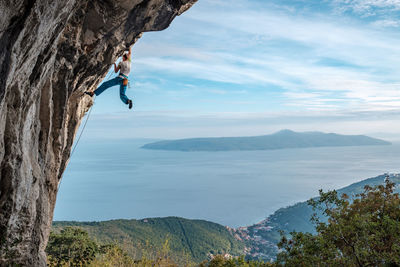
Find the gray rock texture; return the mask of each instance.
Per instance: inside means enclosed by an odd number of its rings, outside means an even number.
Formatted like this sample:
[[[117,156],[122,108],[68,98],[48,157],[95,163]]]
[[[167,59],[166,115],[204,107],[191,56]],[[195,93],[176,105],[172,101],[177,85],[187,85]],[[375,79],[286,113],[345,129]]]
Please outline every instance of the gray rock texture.
[[[158,31],[166,28],[176,16],[188,9],[197,0],[4,0],[0,0],[0,266],[46,266],[45,249],[51,225],[58,187],[69,159],[72,143],[82,118],[92,104],[91,98],[82,94],[86,90],[93,90],[102,80],[114,61],[146,31]]]

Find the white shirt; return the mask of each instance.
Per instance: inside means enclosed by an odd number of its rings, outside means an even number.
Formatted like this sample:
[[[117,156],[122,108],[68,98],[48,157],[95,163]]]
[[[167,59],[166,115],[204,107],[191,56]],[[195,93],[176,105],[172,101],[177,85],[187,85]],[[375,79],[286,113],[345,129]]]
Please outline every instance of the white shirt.
[[[129,75],[131,67],[130,61],[128,60],[124,60],[126,61],[121,61],[118,65],[118,66],[120,69],[120,74],[123,74],[127,76]]]

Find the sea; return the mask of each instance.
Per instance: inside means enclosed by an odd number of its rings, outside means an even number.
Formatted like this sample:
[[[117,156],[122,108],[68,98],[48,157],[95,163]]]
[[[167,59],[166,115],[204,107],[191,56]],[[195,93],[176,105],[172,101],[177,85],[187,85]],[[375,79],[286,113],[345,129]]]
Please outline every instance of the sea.
[[[137,219],[172,216],[206,220],[232,227],[247,226],[259,222],[278,209],[306,200],[317,195],[319,189],[327,190],[340,188],[365,179],[387,173],[400,173],[400,143],[382,146],[328,147],[256,151],[194,152],[147,150],[139,147],[154,140],[142,139],[118,140],[96,140],[90,141],[81,142],[72,156],[63,177],[59,191],[53,220],[98,221],[116,219]]]

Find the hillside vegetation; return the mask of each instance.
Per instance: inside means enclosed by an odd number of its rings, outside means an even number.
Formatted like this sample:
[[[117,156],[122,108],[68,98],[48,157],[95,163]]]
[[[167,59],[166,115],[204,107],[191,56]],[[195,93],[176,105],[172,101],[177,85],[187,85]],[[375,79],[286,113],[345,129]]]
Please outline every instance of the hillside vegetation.
[[[385,179],[384,183],[374,186],[365,185],[361,192],[352,196],[345,194],[339,194],[336,190],[325,192],[321,190],[318,198],[310,199],[307,203],[325,216],[327,220],[322,220],[315,216],[310,220],[314,223],[315,233],[291,232],[290,236],[282,235],[278,246],[280,250],[277,256],[277,260],[271,263],[251,262],[217,257],[204,266],[214,267],[251,267],[271,266],[278,267],[310,267],[314,266],[351,267],[369,266],[384,267],[395,267],[400,266],[400,200],[399,193],[395,192],[396,185],[389,179]]]
[[[313,208],[305,201],[288,207],[279,209],[266,219],[259,223],[248,227],[244,227],[237,229],[236,233],[246,240],[250,242],[252,250],[249,254],[254,258],[260,258],[266,260],[275,259],[278,252],[277,244],[281,238],[280,231],[287,233],[294,231],[301,232],[308,232],[314,234],[316,233],[315,225],[309,220],[315,212],[320,218],[322,222],[328,218],[320,211],[313,211]],[[396,174],[389,175],[391,176],[381,175],[376,177],[363,180],[338,190],[337,191],[338,195],[346,194],[351,198],[363,192],[366,185],[373,186],[382,185],[387,177],[396,184],[400,184],[400,175]],[[399,192],[400,188],[395,188],[395,192]]]
[[[90,236],[102,244],[117,242],[131,255],[135,257],[141,257],[142,254],[150,253],[161,250],[164,243],[168,240],[169,247],[172,258],[187,258],[191,261],[200,262],[210,257],[210,255],[223,254],[240,255],[244,254],[244,244],[234,238],[226,228],[218,224],[202,220],[192,220],[175,217],[168,217],[166,218],[155,218],[139,220],[115,220],[99,222],[63,222],[61,221],[53,223],[53,230],[57,232],[68,226],[78,227],[88,232]]]
[[[305,132],[301,133],[288,130],[283,130],[270,135],[249,137],[232,137],[210,138],[197,138],[160,141],[147,144],[141,147],[147,149],[167,150],[188,151],[220,151],[243,150],[268,150],[290,148],[325,147],[344,146],[386,145],[391,144],[383,140],[377,139],[362,135],[341,135],[332,133],[312,132]]]
[[[395,184],[387,178],[383,184],[373,187],[366,185],[363,191],[352,198],[345,194],[340,195],[335,191],[324,192],[320,191],[320,198],[308,200],[308,204],[319,210],[329,219],[323,221],[315,216],[311,219],[315,224],[316,234],[297,232],[291,232],[290,238],[283,237],[278,246],[283,251],[278,254],[277,261],[277,266],[346,266],[350,267],[361,266],[400,266],[400,201],[399,194],[394,192]]]

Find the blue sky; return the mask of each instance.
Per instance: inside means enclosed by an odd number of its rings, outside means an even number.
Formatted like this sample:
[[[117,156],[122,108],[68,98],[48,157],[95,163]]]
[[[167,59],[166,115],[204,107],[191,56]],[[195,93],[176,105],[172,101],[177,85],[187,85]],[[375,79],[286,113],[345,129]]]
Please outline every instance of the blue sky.
[[[119,101],[118,88],[111,89],[97,98],[93,113],[85,134],[97,138],[179,138],[201,136],[231,136],[267,134],[286,128],[301,131],[316,130],[349,134],[367,134],[395,139],[400,135],[399,118],[400,90],[400,0],[237,0],[233,1],[215,0],[199,0],[190,10],[175,19],[166,31],[145,33],[133,48],[130,96],[134,99],[134,111],[130,111]]]

